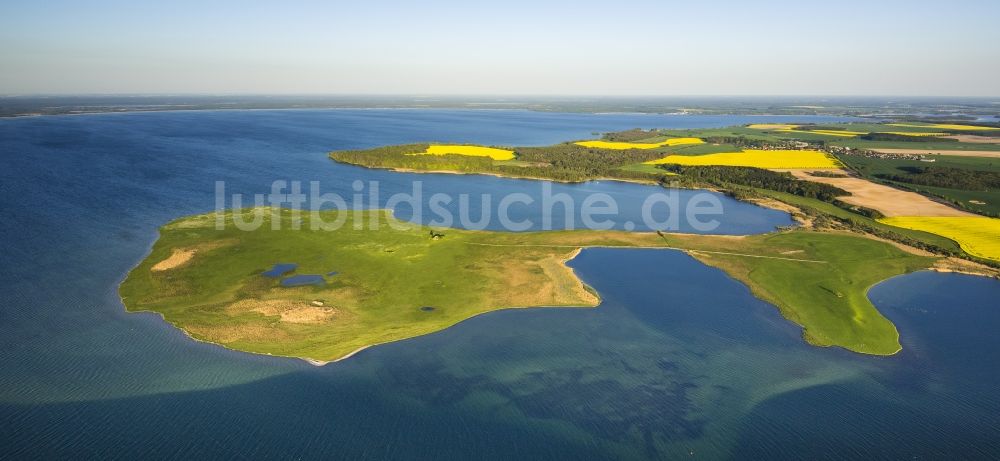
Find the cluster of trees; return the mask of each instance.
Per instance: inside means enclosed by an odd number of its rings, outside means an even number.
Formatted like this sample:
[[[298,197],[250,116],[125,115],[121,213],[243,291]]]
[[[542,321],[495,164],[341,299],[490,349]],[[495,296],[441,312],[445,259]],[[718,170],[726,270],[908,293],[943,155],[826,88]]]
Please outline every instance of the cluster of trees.
[[[623,131],[606,133],[603,135],[603,139],[615,142],[634,142],[658,136],[660,134],[658,130],[652,129],[648,130],[644,130],[640,128],[634,128],[634,129]]]
[[[858,137],[860,139],[871,141],[907,142],[958,142],[957,140],[948,138],[940,138],[932,136],[917,136],[888,133],[869,133]]]
[[[838,207],[861,215],[873,219],[880,219],[886,216],[877,210],[844,202],[838,199],[834,199],[829,202]]]
[[[818,177],[837,178],[842,178],[848,176],[840,172],[830,171],[818,170],[816,171],[809,171],[809,175]]]
[[[510,176],[557,180],[555,181],[578,182],[603,178],[634,179],[656,181],[661,175],[650,173],[609,168],[598,170],[585,171],[562,168],[554,168],[546,166],[523,166],[501,165],[495,170],[499,173]]]
[[[928,166],[930,167],[899,167],[898,169],[907,172],[903,174],[875,174],[874,176],[880,179],[904,183],[927,186],[976,191],[983,191],[1000,189],[1000,172],[972,170],[948,167]]]
[[[599,178],[645,179],[655,179],[663,175],[620,169],[621,167],[657,159],[663,157],[665,153],[654,150],[642,149],[614,150],[589,148],[570,143],[541,147],[520,147],[515,149],[518,161],[523,162],[521,166],[500,164],[497,169],[507,174],[552,179],[564,181],[580,181]]]
[[[635,149],[617,150],[588,148],[569,143],[552,146],[517,148],[517,159],[523,161],[550,164],[552,168],[571,170],[591,174],[602,174],[625,165],[635,164],[657,159],[666,155],[662,152],[649,149]]]
[[[813,198],[832,203],[837,197],[851,195],[847,191],[831,185],[816,182],[802,181],[797,179],[789,173],[750,167],[724,166],[696,166],[664,165],[665,170],[683,175],[689,178],[723,187],[733,184],[788,193],[809,198]]]
[[[682,175],[680,184],[695,185],[710,184],[727,190],[735,197],[752,196],[752,189],[763,189],[793,194],[830,203],[838,207],[872,219],[885,217],[876,210],[843,202],[837,197],[850,196],[850,192],[828,184],[798,180],[789,173],[749,167],[723,166],[696,166],[664,165],[662,169]],[[676,176],[669,176],[669,180],[675,180]]]
[[[779,142],[750,138],[739,136],[710,136],[703,138],[706,143],[713,144],[719,144],[732,145],[742,149],[756,149],[779,148],[792,148],[796,147],[796,141],[777,141]]]

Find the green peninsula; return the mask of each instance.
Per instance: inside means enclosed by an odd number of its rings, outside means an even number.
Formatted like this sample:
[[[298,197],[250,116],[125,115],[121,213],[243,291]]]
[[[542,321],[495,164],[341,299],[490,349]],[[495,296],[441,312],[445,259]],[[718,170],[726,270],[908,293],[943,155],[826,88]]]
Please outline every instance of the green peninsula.
[[[796,229],[752,236],[725,236],[577,230],[518,233],[440,229],[396,222],[386,211],[304,213],[297,218],[291,210],[280,210],[252,232],[236,229],[228,212],[224,229],[217,229],[215,214],[185,217],[165,225],[149,256],[129,273],[119,290],[128,311],[153,311],[194,338],[242,351],[301,358],[320,363],[342,359],[365,347],[433,333],[479,314],[507,308],[550,306],[595,307],[600,296],[580,281],[564,263],[586,247],[640,247],[680,250],[748,285],[755,295],[777,306],[784,317],[801,326],[805,340],[817,346],[837,346],[861,353],[887,355],[900,351],[897,329],[866,298],[870,286],[893,276],[930,267],[940,258],[908,254],[891,244],[853,234]],[[320,277],[321,285],[283,286],[280,278],[263,275],[277,263],[297,263],[292,275],[310,274]],[[311,230],[312,219],[330,221],[345,219],[339,230]],[[354,229],[360,219],[368,228]]]

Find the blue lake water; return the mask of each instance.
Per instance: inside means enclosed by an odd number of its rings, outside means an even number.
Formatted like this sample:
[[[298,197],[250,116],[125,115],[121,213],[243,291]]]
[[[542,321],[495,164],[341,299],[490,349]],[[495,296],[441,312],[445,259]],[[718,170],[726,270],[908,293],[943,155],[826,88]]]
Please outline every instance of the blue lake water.
[[[382,191],[408,191],[416,179],[430,192],[542,194],[540,182],[474,176],[398,174],[333,164],[325,157],[328,150],[422,141],[539,145],[592,136],[593,132],[640,127],[710,127],[755,122],[802,121],[803,117],[720,117],[562,114],[515,111],[395,110],[176,112],[0,119],[0,242],[0,458],[162,457],[411,459],[415,458],[572,459],[693,457],[763,459],[1000,458],[1000,345],[999,282],[954,274],[917,273],[887,281],[871,289],[870,298],[901,330],[904,352],[886,359],[804,345],[799,330],[724,274],[674,251],[589,249],[570,263],[604,297],[600,308],[511,310],[480,316],[436,334],[368,349],[345,361],[318,368],[297,360],[245,354],[193,341],[152,314],[125,314],[117,294],[117,283],[149,251],[158,227],[180,216],[213,210],[215,181],[224,180],[230,193],[268,193],[273,180],[320,181],[324,190],[351,195],[353,180],[378,180]],[[718,233],[760,233],[790,223],[787,215],[720,198],[726,209]],[[635,219],[636,203],[656,188],[609,182],[555,185],[552,190],[580,198],[594,189],[620,198],[623,211],[615,227]],[[523,217],[541,218],[538,211],[525,208]]]
[[[281,280],[280,285],[286,287],[295,287],[313,285],[322,285],[326,282],[322,275],[314,274],[300,274],[287,277]]]
[[[277,278],[282,276],[289,272],[293,271],[297,268],[297,264],[291,263],[276,263],[272,268],[262,272],[262,275],[266,277]]]

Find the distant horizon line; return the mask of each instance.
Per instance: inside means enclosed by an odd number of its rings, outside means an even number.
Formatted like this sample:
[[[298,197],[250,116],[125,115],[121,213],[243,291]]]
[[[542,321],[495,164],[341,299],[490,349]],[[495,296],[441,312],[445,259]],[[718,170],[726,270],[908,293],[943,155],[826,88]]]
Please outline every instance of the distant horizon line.
[[[518,98],[593,98],[597,99],[618,98],[631,99],[654,98],[747,98],[756,99],[779,98],[809,98],[832,99],[860,98],[864,99],[885,98],[924,99],[999,99],[995,102],[1000,104],[1000,95],[939,95],[883,94],[570,94],[502,93],[496,94],[480,93],[306,93],[233,92],[229,93],[201,92],[78,92],[68,93],[55,92],[51,93],[18,93],[0,94],[1,98],[58,97],[294,97],[383,98],[491,98],[499,99]]]

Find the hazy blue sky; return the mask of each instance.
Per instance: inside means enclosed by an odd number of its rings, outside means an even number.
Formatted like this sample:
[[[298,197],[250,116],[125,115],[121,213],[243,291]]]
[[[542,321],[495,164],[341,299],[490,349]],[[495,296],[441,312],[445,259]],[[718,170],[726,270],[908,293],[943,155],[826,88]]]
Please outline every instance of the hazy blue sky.
[[[375,1],[327,2],[169,1],[0,1],[0,94],[49,93],[311,93],[701,95],[709,94],[936,95],[1000,96],[1000,1],[768,1],[618,1],[614,2],[511,0],[477,3],[469,1],[415,2]]]

